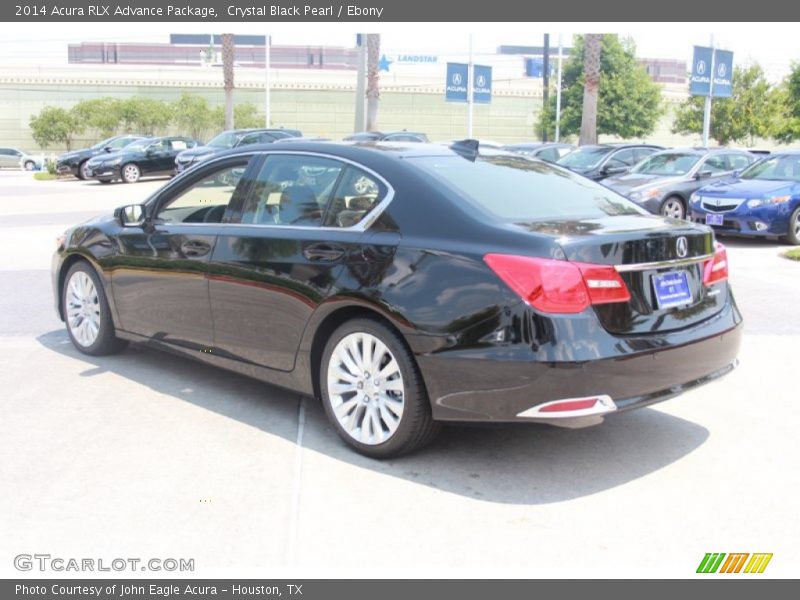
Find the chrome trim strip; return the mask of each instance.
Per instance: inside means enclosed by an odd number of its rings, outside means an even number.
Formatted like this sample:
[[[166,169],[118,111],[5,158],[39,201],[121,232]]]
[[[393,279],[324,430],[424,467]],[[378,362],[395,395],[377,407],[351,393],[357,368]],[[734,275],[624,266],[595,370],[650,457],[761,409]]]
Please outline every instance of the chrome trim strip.
[[[636,263],[619,265],[615,265],[615,269],[619,272],[641,271],[655,269],[683,266],[699,263],[707,261],[713,258],[713,254],[710,254],[701,256],[682,259],[676,259],[645,263]]]

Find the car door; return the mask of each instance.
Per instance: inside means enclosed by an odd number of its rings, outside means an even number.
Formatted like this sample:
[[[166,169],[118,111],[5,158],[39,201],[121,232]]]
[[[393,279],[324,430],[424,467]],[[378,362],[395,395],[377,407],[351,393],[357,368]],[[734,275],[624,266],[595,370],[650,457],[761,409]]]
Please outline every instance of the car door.
[[[112,264],[112,292],[122,329],[171,344],[197,349],[208,348],[214,342],[208,291],[208,265],[229,205],[236,202],[243,191],[243,175],[250,157],[232,157],[198,169],[194,175],[164,189],[147,206],[148,219],[144,227],[123,227],[118,236],[118,249]]]
[[[209,284],[216,351],[235,359],[285,371],[292,370],[303,331],[313,311],[328,294],[350,255],[358,251],[367,216],[386,194],[388,188],[380,178],[362,168],[337,159],[305,153],[268,153],[257,171],[246,202],[235,222],[225,226],[212,255],[212,274]]]

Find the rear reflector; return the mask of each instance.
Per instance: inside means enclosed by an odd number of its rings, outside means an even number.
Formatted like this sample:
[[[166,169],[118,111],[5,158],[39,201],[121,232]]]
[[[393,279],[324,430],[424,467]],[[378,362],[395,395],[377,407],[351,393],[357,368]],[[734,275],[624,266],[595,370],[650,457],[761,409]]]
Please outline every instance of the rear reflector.
[[[553,422],[559,420],[573,420],[585,417],[604,415],[617,410],[617,406],[610,396],[603,394],[595,396],[555,400],[536,405],[517,414],[516,417],[536,419]]]
[[[597,404],[597,398],[586,398],[588,399],[569,400],[550,403],[540,408],[539,412],[543,413],[552,412],[562,412],[580,410],[584,410],[592,408]]]
[[[724,245],[719,242],[715,242],[715,251],[713,257],[704,264],[703,281],[705,285],[709,285],[728,279],[728,268],[727,253]]]
[[[552,313],[572,314],[581,312],[592,304],[598,304],[630,301],[630,294],[623,280],[613,266],[591,264],[504,254],[488,254],[483,258],[487,265],[517,294],[535,308],[543,312]]]

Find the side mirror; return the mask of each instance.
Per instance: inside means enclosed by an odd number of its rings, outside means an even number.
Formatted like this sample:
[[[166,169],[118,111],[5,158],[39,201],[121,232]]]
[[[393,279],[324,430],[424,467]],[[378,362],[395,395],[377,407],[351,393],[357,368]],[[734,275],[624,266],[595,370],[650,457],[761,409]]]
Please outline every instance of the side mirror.
[[[712,172],[710,171],[700,171],[695,175],[695,179],[699,180],[702,179],[710,178],[712,176]]]
[[[619,165],[615,166],[611,165],[606,165],[602,170],[603,174],[608,175],[615,175],[623,173],[628,171],[628,167],[623,166]]]
[[[137,204],[133,205],[129,205],[117,208],[113,214],[122,227],[141,227],[145,224],[146,218],[146,213],[145,206],[141,204]]]
[[[113,150],[112,146],[108,145],[103,148],[104,151],[108,153],[112,152]]]

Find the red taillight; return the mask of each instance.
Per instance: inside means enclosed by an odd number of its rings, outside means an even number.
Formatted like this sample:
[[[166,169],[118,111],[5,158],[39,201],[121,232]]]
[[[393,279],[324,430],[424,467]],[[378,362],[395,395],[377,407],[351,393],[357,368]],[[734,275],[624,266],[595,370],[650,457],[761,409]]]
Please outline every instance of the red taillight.
[[[488,266],[513,290],[523,299],[542,312],[555,313],[579,313],[592,304],[630,301],[630,294],[624,282],[614,267],[549,259],[499,254],[487,254],[484,259]]]
[[[705,285],[709,285],[728,279],[728,268],[727,253],[724,245],[719,242],[715,242],[715,251],[713,257],[705,263],[704,267],[703,280]]]

